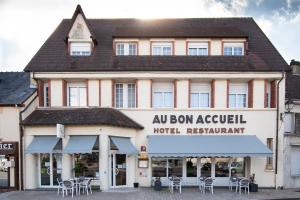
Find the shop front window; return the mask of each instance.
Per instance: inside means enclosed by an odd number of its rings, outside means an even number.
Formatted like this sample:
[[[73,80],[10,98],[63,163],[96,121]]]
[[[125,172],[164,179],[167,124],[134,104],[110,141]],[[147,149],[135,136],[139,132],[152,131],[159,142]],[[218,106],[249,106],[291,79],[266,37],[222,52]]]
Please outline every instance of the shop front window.
[[[7,188],[8,186],[8,172],[9,168],[3,166],[5,162],[6,163],[8,161],[5,155],[0,155],[0,188]]]
[[[168,175],[169,177],[173,176],[182,177],[182,159],[168,159]]]
[[[211,177],[211,158],[201,158],[201,176],[204,177]]]
[[[230,162],[230,158],[216,158],[215,163],[215,177],[229,177],[229,172]]]
[[[99,178],[99,152],[91,152],[93,153],[80,154],[76,154],[74,155],[75,159],[75,168],[74,166],[75,177],[83,176],[86,177]]]
[[[187,172],[186,176],[189,177],[197,177],[197,158],[186,158],[186,172]]]
[[[245,165],[244,158],[235,158],[232,160],[231,167],[231,176],[240,177],[245,177]]]
[[[167,170],[167,159],[161,158],[152,158],[152,177],[167,177],[166,168]]]

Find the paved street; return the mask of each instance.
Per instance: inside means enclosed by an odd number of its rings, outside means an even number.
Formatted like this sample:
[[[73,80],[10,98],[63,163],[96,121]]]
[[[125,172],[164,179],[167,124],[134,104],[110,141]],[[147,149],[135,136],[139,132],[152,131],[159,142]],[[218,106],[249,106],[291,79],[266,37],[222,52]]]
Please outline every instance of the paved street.
[[[229,191],[225,189],[216,189],[214,195],[208,194],[202,194],[195,188],[184,188],[182,194],[176,192],[172,194],[166,189],[160,192],[156,192],[151,188],[141,188],[140,191],[132,192],[99,192],[95,191],[93,194],[88,197],[86,195],[76,196],[75,195],[74,199],[87,199],[91,200],[95,199],[116,200],[133,200],[131,199],[140,200],[169,200],[194,199],[217,200],[226,200],[255,199],[300,199],[300,192],[296,192],[296,190],[268,190],[270,189],[261,190],[257,193],[253,193],[249,195],[244,194],[240,195]],[[71,197],[64,198],[56,196],[56,191],[27,191],[23,192],[15,191],[17,192],[12,192],[0,194],[0,199],[11,200],[30,200],[34,199],[51,200],[56,199],[71,199]]]

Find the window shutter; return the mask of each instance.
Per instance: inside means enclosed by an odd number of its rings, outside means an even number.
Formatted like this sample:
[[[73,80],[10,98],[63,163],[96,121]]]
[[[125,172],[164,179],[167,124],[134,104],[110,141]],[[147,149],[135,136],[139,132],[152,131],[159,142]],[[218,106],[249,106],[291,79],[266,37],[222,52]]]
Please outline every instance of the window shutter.
[[[44,82],[39,80],[38,79],[37,85],[38,83],[38,89],[37,93],[38,91],[39,106],[41,107],[45,106],[44,103]]]
[[[174,108],[177,108],[177,80],[174,80],[174,97],[173,95],[174,99]]]
[[[298,147],[292,147],[291,150],[291,175],[294,176],[299,176],[300,174],[300,155],[299,157],[300,153],[300,148]]]
[[[215,106],[215,80],[212,80],[211,85],[211,108],[214,108]]]
[[[253,80],[252,80],[248,82],[248,108],[253,108]]]
[[[51,80],[49,80],[48,83],[48,104],[50,108],[51,105]]]
[[[115,82],[116,81],[112,80],[112,107],[115,107]]]
[[[300,113],[295,113],[295,132],[296,134],[300,134]]]
[[[227,95],[226,102],[227,100],[226,104],[228,105],[226,105],[228,109],[229,107],[229,80],[227,80],[227,94],[226,97]]]
[[[277,99],[276,94],[276,81],[272,81],[271,84],[271,96],[270,107],[272,108],[276,108],[276,103]]]
[[[67,83],[64,79],[62,83],[63,98],[63,106],[67,106]]]

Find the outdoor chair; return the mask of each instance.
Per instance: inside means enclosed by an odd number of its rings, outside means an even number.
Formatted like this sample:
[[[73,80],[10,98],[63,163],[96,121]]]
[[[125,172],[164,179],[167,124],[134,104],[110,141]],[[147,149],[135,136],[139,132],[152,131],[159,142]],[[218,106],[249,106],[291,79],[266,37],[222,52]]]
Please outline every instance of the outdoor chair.
[[[242,178],[239,182],[239,192],[241,195],[242,189],[243,187],[245,190],[245,194],[247,191],[249,195],[250,191],[249,193],[249,188],[250,180],[245,178],[243,180]]]
[[[199,178],[199,183],[198,181],[199,187],[199,189],[202,193],[204,186],[204,179],[205,181],[206,177],[199,177],[198,180]]]
[[[88,193],[86,194],[89,195],[89,191],[92,195],[91,183],[92,179],[89,179],[84,181],[80,183],[79,184],[79,194],[81,194],[81,188],[83,191],[84,192]]]
[[[57,178],[58,187],[57,188],[57,195],[59,195],[60,191],[63,193],[63,182],[61,178]]]
[[[229,180],[229,190],[231,190],[233,189],[234,186],[237,192],[238,184],[239,186],[239,181],[237,177],[235,177],[231,176]]]
[[[72,199],[74,195],[74,183],[72,181],[66,180],[64,181],[63,182],[63,198],[65,193],[67,197],[68,196],[68,192],[70,191],[72,195]]]
[[[176,177],[172,179],[171,184],[171,193],[173,193],[174,189],[174,188],[178,190],[179,190],[180,194],[181,192],[182,181],[181,178],[177,177]]]
[[[213,194],[213,186],[214,188],[213,183],[213,178],[209,177],[205,179],[203,185],[203,189],[202,191],[204,194],[206,190],[208,190],[212,193],[210,194]]]

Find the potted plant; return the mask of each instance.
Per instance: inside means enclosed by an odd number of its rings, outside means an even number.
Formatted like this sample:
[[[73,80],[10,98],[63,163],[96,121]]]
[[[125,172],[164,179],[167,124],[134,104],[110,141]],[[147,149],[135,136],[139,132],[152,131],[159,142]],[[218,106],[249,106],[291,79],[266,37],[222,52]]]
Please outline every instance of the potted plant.
[[[258,184],[255,184],[255,174],[252,174],[250,177],[249,191],[252,192],[258,192]]]
[[[87,167],[85,166],[81,163],[76,163],[74,168],[73,169],[75,173],[75,176],[78,176],[76,177],[80,176],[84,176],[84,172],[87,171]]]

